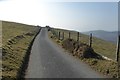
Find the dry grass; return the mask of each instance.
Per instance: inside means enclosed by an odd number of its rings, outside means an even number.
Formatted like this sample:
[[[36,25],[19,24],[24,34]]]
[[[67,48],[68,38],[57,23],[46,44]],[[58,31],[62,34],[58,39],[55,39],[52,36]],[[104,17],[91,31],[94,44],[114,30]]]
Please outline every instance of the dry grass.
[[[92,46],[95,52],[99,54],[103,55],[112,59],[115,60],[116,56],[116,45],[112,43],[106,41],[95,37],[93,37],[93,42]],[[69,31],[71,34],[71,39],[77,40],[77,32],[76,31],[72,31],[60,29],[54,29],[54,30],[57,36],[59,31],[61,32],[61,36],[63,31],[64,33],[65,36],[64,36],[66,40],[68,37]],[[78,38],[80,38],[80,42],[82,43],[89,44],[89,36],[87,35],[83,35],[85,34],[80,33],[80,37]]]
[[[3,38],[2,39],[3,43],[2,50],[3,48],[2,55],[2,74],[3,78],[7,77],[12,78],[16,78],[18,75],[18,70],[19,72],[21,68],[21,64],[22,65],[24,61],[23,61],[25,57],[27,50],[29,46],[29,45],[38,31],[39,31],[39,28],[37,27],[35,27],[31,25],[27,25],[18,23],[10,22],[3,21],[2,24],[3,24],[2,27],[3,28],[2,31],[3,35],[2,33]]]
[[[102,60],[91,58],[88,59],[82,59],[82,61],[88,64],[95,70],[101,73],[109,78],[116,78],[117,76],[117,63],[113,62],[114,61]]]
[[[92,66],[90,67],[97,71],[106,76],[112,78],[116,78],[117,76],[117,63],[115,62],[102,59],[88,58],[82,58],[78,56],[75,56],[75,57],[80,59],[82,61],[86,63],[90,66]],[[109,56],[110,52],[113,56],[114,55],[113,52],[115,51],[111,52],[111,51],[115,49],[112,48],[115,48],[115,45],[112,44],[103,40],[99,39],[94,37],[93,39],[94,43],[93,48],[95,51],[95,53],[97,49],[99,52],[101,51],[106,53],[102,54],[102,55],[106,54],[105,55],[112,58],[115,58],[113,57],[110,55]],[[50,31],[48,34],[51,39],[58,44],[59,44],[59,46],[63,47],[63,42],[62,40],[58,40],[55,35],[52,35],[54,34]],[[81,41],[79,42],[87,44],[88,42],[89,37],[86,35],[81,34],[80,39]],[[75,35],[74,36],[70,36],[75,40],[75,36],[76,38],[75,33],[77,33],[73,31],[71,32]],[[59,30],[65,32],[65,35],[68,35],[68,31],[66,30]],[[58,31],[58,29],[54,29],[57,31]],[[73,55],[73,53],[69,54],[72,55]],[[69,52],[71,51],[66,50]],[[64,38],[67,39],[67,37]],[[102,45],[103,43],[103,47]],[[95,47],[96,45],[96,49]],[[82,39],[83,38],[85,39]],[[106,48],[108,49],[105,49]],[[109,50],[110,49],[112,50]]]

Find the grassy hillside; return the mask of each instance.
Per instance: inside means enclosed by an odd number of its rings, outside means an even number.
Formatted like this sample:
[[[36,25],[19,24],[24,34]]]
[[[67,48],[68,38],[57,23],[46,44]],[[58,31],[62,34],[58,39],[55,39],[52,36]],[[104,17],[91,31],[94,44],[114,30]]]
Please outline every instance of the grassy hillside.
[[[49,37],[60,46],[69,52],[71,56],[75,56],[75,57],[80,59],[80,61],[82,61],[89,65],[92,68],[98,72],[106,77],[113,78],[117,77],[117,63],[113,61],[106,60],[103,58],[96,56],[94,56],[96,52],[96,55],[98,54],[99,56],[102,55],[106,56],[110,58],[115,59],[115,45],[111,43],[105,41],[94,37],[93,40],[93,47],[92,49],[88,47],[87,47],[89,40],[89,36],[85,35],[80,33],[80,43],[76,42],[77,38],[76,35],[77,37],[77,32],[75,31],[71,31],[59,29],[50,29],[52,30],[48,32]],[[57,37],[59,31],[61,32],[61,36],[63,31],[65,35],[65,36],[64,40],[59,40]],[[68,39],[68,35],[69,31],[71,34],[71,38],[73,39]],[[84,56],[85,56],[86,54],[87,58],[83,57]],[[79,44],[79,48],[78,46]],[[62,36],[61,37],[62,39]],[[89,57],[90,56],[92,57]]]
[[[112,43],[106,41],[95,37],[93,37],[93,45],[92,46],[96,53],[103,55],[112,59],[115,60],[116,54],[116,45]],[[63,31],[65,35],[66,36],[64,36],[66,40],[68,37],[69,31],[71,34],[71,38],[75,40],[77,40],[77,36],[76,38],[77,34],[77,32],[76,31],[72,31],[60,29],[54,29],[54,30],[56,33],[57,35],[60,30],[61,34],[61,36]],[[80,42],[87,44],[89,44],[89,36],[87,35],[83,35],[85,34],[80,33],[80,37],[78,38],[80,38]]]
[[[22,24],[18,23],[10,22],[3,21],[2,24],[2,44],[3,42],[2,49],[2,75],[3,77],[7,77],[16,78],[18,76],[24,61],[25,55],[28,54],[27,51],[30,44],[33,39],[38,32],[40,28],[38,27],[34,27],[36,26]]]

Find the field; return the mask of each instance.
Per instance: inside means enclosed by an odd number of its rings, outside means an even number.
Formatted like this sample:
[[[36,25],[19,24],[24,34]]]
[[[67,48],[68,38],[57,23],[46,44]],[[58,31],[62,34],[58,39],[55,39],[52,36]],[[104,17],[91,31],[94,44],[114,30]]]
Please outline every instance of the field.
[[[102,40],[98,38],[93,37],[93,42],[92,47],[95,52],[95,53],[106,56],[109,58],[114,59],[111,61],[103,59],[89,58],[82,58],[77,55],[77,56],[74,57],[81,59],[79,60],[82,61],[89,65],[92,68],[97,71],[101,73],[99,74],[101,74],[107,77],[113,77],[111,78],[117,77],[117,64],[115,60],[115,50],[116,52],[115,47],[116,49],[115,45],[109,42]],[[62,45],[66,45],[67,44],[63,42],[69,37],[69,31],[71,34],[70,38],[74,40],[73,41],[74,43],[77,39],[77,33],[78,32],[74,31],[59,29],[54,29],[54,28],[50,30],[48,34],[51,39],[62,47],[69,52],[70,52],[70,55],[73,55],[74,53],[74,52],[70,50],[73,48],[70,48],[74,46],[71,46],[71,42],[66,42],[68,43],[67,46],[68,44],[68,49],[67,49]],[[89,36],[85,35],[80,33],[80,42],[78,43],[82,43],[88,45],[89,43]],[[60,40],[56,37],[58,37],[58,32],[61,32],[61,40]],[[62,40],[62,32],[64,32],[64,40]]]
[[[28,52],[27,54],[28,48],[33,39],[38,32],[40,28],[39,27],[31,26],[33,25],[28,25],[12,22],[2,21],[2,77],[4,78],[8,77],[6,78],[15,78],[20,77],[19,74],[20,76],[21,69],[24,62],[25,55],[28,54]]]

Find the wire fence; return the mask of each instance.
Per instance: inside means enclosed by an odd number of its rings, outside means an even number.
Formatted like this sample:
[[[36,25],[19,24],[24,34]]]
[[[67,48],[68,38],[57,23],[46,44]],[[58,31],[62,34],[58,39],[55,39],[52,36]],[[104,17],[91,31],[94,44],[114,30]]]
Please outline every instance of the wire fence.
[[[71,33],[73,32],[70,31],[66,32],[58,30],[59,31],[52,29],[51,30],[54,36],[58,38],[60,40],[64,40],[68,38],[68,39],[72,39],[72,36],[71,35],[75,35],[75,34],[77,35],[73,37],[77,39],[75,40],[79,42],[81,37],[80,38],[80,33],[78,32],[75,33],[74,31],[74,34]],[[120,54],[120,35],[118,35],[118,39],[117,43],[116,47],[117,45],[116,50],[116,54],[115,52],[116,57],[116,61],[118,66],[118,71],[117,69],[118,73],[117,76],[120,77],[120,57],[119,59],[120,55],[119,52]],[[90,33],[88,43],[90,47],[92,47],[93,41],[93,37],[92,33]]]

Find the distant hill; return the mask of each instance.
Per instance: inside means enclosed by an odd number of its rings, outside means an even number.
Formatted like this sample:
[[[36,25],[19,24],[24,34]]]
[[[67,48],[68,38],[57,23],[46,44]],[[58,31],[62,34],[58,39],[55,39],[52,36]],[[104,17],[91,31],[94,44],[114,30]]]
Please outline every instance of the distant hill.
[[[100,38],[104,40],[109,41],[116,44],[117,42],[117,38],[118,32],[116,31],[111,32],[102,30],[93,30],[95,31],[82,32],[84,34],[89,35],[90,33],[94,34],[92,35],[98,38]]]

